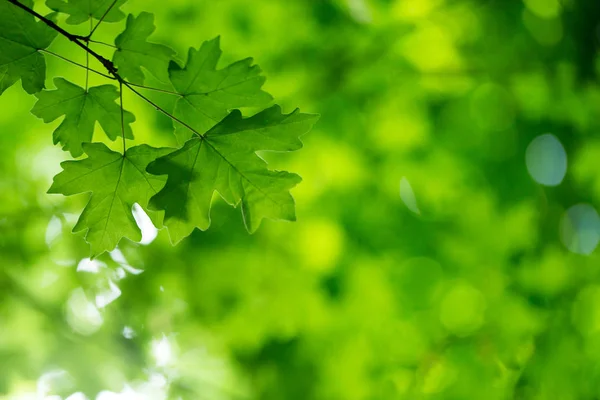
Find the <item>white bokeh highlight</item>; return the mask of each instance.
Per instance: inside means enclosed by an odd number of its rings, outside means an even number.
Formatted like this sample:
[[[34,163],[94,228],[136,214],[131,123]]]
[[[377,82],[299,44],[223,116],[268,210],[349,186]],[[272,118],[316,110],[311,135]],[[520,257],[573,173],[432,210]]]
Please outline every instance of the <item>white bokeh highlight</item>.
[[[147,245],[153,242],[157,236],[158,230],[153,224],[151,220],[142,207],[141,208],[136,202],[133,207],[133,215],[136,222],[142,233],[142,238],[139,244]]]
[[[540,184],[547,186],[558,186],[563,180],[567,171],[567,154],[562,144],[557,137],[551,134],[545,134],[537,137],[530,143],[526,150],[526,163],[527,169],[532,178]]]
[[[600,239],[600,218],[595,208],[588,204],[578,204],[568,209],[563,215],[560,224],[560,237],[563,244],[572,252],[577,254],[588,255],[592,253],[596,248]]]
[[[400,196],[403,202],[409,210],[415,213],[420,215],[420,211],[417,204],[416,198],[414,192],[410,183],[406,177],[402,177],[400,181]]]

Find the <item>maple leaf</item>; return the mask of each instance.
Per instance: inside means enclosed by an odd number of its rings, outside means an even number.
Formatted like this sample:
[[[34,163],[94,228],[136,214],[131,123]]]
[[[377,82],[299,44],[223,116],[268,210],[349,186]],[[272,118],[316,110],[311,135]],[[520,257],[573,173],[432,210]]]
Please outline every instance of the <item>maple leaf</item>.
[[[104,85],[90,88],[88,91],[62,78],[56,78],[54,82],[57,89],[43,91],[36,94],[38,100],[31,111],[36,116],[48,123],[64,115],[64,119],[54,132],[53,137],[54,144],[61,143],[64,150],[70,151],[74,158],[83,154],[82,143],[91,142],[96,121],[100,124],[104,131],[112,141],[121,136],[121,113],[120,106],[114,101],[119,98],[119,93],[116,87],[112,85]],[[133,138],[132,131],[129,124],[135,121],[134,115],[124,110],[123,116],[125,137]]]
[[[21,78],[23,89],[30,94],[38,92],[44,88],[46,69],[45,58],[38,50],[48,48],[58,33],[40,21],[36,21],[32,15],[7,1],[0,1],[0,8],[0,64],[0,95]],[[19,2],[30,8],[33,7],[33,0],[22,0]]]
[[[166,181],[165,177],[152,175],[146,172],[146,167],[150,162],[173,150],[166,148],[154,148],[147,145],[140,145],[128,149],[124,155],[113,151],[101,143],[84,143],[83,148],[88,157],[78,161],[68,161],[61,163],[63,171],[54,177],[53,183],[48,193],[58,193],[68,196],[92,191],[90,198],[72,232],[87,230],[85,238],[91,247],[92,258],[105,252],[113,250],[123,237],[136,241],[141,241],[141,232],[132,214],[132,208],[135,202],[146,210],[155,225],[160,226],[161,213],[148,211],[148,200],[162,188]]]
[[[240,110],[235,110],[205,134],[191,139],[180,149],[150,163],[146,171],[156,175],[168,175],[166,186],[150,200],[150,209],[165,210],[165,220],[172,242],[176,243],[192,232],[195,227],[205,231],[210,226],[210,208],[212,196],[215,190],[231,205],[236,206],[241,202],[244,221],[249,232],[255,232],[264,217],[272,219],[295,220],[295,204],[289,190],[302,180],[298,175],[282,171],[268,171],[266,162],[255,153],[260,150],[281,151],[291,151],[300,149],[302,144],[298,137],[307,132],[317,119],[317,115],[303,114],[296,110],[289,114],[282,114],[279,106],[274,106],[248,118],[243,119]]]
[[[119,9],[127,0],[69,0],[65,1],[61,0],[47,0],[46,5],[51,9],[58,12],[64,13],[70,15],[66,20],[67,24],[77,25],[87,21],[91,18],[105,22],[118,22],[125,18],[125,14]]]
[[[166,46],[146,41],[155,29],[153,21],[154,21],[154,15],[143,11],[137,18],[130,14],[127,19],[126,28],[121,34],[116,37],[115,42],[117,49],[114,54],[113,61],[118,70],[120,75],[131,82],[138,84],[143,84],[144,80],[144,74],[141,69],[141,66],[148,71],[155,77],[161,81],[168,82],[168,66],[175,54],[174,50]]]
[[[191,126],[198,132],[205,132],[221,120],[234,108],[263,106],[271,101],[273,97],[260,89],[265,81],[258,66],[252,64],[252,57],[234,63],[220,70],[215,69],[222,53],[219,44],[219,37],[212,40],[204,42],[199,50],[190,47],[186,64],[183,68],[173,61],[169,64],[169,74],[171,82],[178,93],[182,94],[181,98],[177,100],[174,111],[174,115],[181,120],[189,121]],[[179,143],[183,143],[191,137],[191,131],[179,124],[175,124],[175,134]]]

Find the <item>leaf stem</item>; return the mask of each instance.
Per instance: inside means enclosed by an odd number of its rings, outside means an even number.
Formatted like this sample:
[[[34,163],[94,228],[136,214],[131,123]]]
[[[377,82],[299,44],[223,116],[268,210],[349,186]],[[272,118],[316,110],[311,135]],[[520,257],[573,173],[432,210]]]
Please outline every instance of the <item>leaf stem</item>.
[[[86,38],[86,41],[90,41],[89,40],[95,31],[103,21],[104,19],[110,11],[114,6],[116,4],[117,0],[113,0],[113,1],[111,4],[102,16]]]
[[[123,149],[123,155],[125,158],[126,150],[125,129],[124,117],[123,98],[123,93],[122,89],[123,85],[123,81],[119,81],[120,108],[121,126],[122,139]]]
[[[118,79],[112,76],[110,76],[98,71],[88,67],[85,65],[78,63],[60,55],[51,51],[44,49],[37,50],[51,55],[61,59],[74,65],[76,65],[83,68],[95,73],[108,79],[114,80]]]
[[[184,122],[167,111],[154,102],[144,95],[135,89],[131,83],[124,81],[120,82],[141,98],[151,105],[158,111],[169,117],[171,119],[179,123],[201,138],[204,138],[204,135],[201,134],[196,130],[188,124]]]
[[[156,91],[163,93],[169,94],[181,97],[183,97],[183,94],[182,94],[172,91],[156,88],[146,86],[132,83],[131,82],[127,82],[127,84],[133,86],[149,90]]]
[[[83,42],[87,41],[88,38],[77,35],[71,34],[59,26],[57,24],[16,0],[6,0],[17,7],[34,16],[84,50],[94,57],[116,78],[121,79],[118,75],[117,70],[113,63],[91,49],[87,48]]]
[[[113,48],[117,49],[117,47],[111,44],[100,41],[92,40],[93,39],[89,39],[86,41],[93,43],[99,44]]]
[[[149,87],[128,82],[124,78],[119,75],[118,71],[113,62],[107,59],[87,46],[90,41],[107,45],[106,43],[93,41],[89,38],[95,30],[118,0],[113,0],[112,4],[88,36],[75,35],[68,32],[52,21],[33,10],[16,0],[6,0],[17,7],[34,16],[47,25],[74,43],[96,59],[105,67],[111,76],[104,74],[52,52],[44,49],[38,50],[51,54],[68,62],[81,67],[105,77],[119,82],[121,90],[123,85],[150,104],[157,110],[188,129],[200,138],[204,138],[204,136],[188,124],[184,122],[167,111],[134,88],[138,87],[142,88],[180,96],[183,96],[178,93],[156,88]],[[120,93],[121,103],[121,113],[123,140],[125,149],[124,123],[124,119],[122,103],[122,89]]]

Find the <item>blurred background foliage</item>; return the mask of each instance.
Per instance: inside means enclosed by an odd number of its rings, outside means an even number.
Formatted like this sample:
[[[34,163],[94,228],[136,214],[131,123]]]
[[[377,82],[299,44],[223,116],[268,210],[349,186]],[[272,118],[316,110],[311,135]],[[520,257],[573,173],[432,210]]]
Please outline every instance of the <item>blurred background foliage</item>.
[[[138,214],[144,233],[143,245],[124,241],[116,251],[91,261],[83,237],[69,233],[88,196],[68,198],[45,193],[67,155],[51,144],[51,128],[28,113],[35,100],[15,84],[0,100],[0,397],[7,399],[343,399],[600,399],[600,272],[596,248],[600,235],[600,220],[595,209],[600,200],[600,85],[600,3],[596,0],[144,0],[127,1],[126,12],[150,11],[156,14],[156,40],[174,47],[183,61],[188,48],[221,34],[225,64],[251,55],[267,74],[266,88],[288,112],[296,107],[323,115],[316,128],[303,138],[306,147],[296,154],[263,154],[272,167],[300,173],[305,181],[295,189],[298,223],[266,222],[254,236],[245,233],[240,214],[215,197],[212,226],[172,248],[164,231],[157,232]],[[170,121],[127,93],[124,105],[138,116],[133,129],[140,141],[156,145],[175,145]],[[49,76],[65,76],[81,85],[85,72],[58,59],[49,59]],[[60,37],[50,48],[82,62],[86,56]],[[110,41],[124,26],[104,23],[96,39]],[[156,93],[152,98],[169,108],[172,98]],[[110,55],[110,48],[99,46],[95,49]],[[90,75],[93,85],[103,79]]]

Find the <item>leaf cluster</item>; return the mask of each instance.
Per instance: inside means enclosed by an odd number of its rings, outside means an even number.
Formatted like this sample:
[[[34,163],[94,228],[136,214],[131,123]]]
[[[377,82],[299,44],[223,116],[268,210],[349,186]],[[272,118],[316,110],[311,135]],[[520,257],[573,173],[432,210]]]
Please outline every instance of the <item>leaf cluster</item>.
[[[293,221],[295,217],[295,203],[289,191],[302,180],[297,174],[270,170],[256,151],[294,151],[302,147],[299,137],[309,131],[319,117],[294,111],[286,115],[278,105],[271,105],[272,97],[262,89],[265,79],[250,57],[218,70],[221,53],[218,37],[189,50],[187,61],[181,66],[173,49],[151,41],[150,37],[155,29],[153,15],[147,12],[125,15],[121,8],[127,0],[46,0],[46,6],[55,11],[45,17],[34,11],[32,0],[0,0],[0,94],[20,80],[25,91],[38,98],[31,112],[46,123],[61,119],[53,134],[53,141],[78,160],[65,161],[48,192],[68,196],[90,192],[90,198],[74,228],[75,232],[84,231],[93,257],[114,249],[122,238],[139,241],[141,233],[132,215],[132,208],[136,203],[146,211],[156,226],[167,227],[172,243],[177,243],[197,228],[204,230],[210,227],[212,197],[217,192],[230,206],[241,206],[244,222],[249,232],[254,232],[265,218]],[[134,128],[135,116],[123,108],[123,88],[129,90],[172,119],[175,138],[180,148],[154,148],[143,143],[128,147],[126,139],[135,141]],[[113,83],[92,87],[79,85],[63,77],[54,78],[54,89],[46,89],[46,56],[51,55],[76,64],[68,58],[52,52],[49,48],[57,35],[63,35],[87,55],[86,73],[95,72]],[[125,20],[125,26],[112,45],[91,40],[101,23],[118,23]],[[143,94],[140,90],[158,90],[178,97],[172,110],[155,103]],[[122,138],[123,152],[111,151],[102,141],[94,142],[95,127],[100,125],[111,141]],[[55,22],[62,13],[68,25],[91,24],[88,36],[73,35]],[[168,90],[144,86],[148,74],[168,86]],[[112,58],[101,56],[93,47],[98,44],[114,47]],[[106,70],[106,74],[89,68],[89,58],[96,59]],[[265,109],[244,119],[240,110],[248,107]]]

